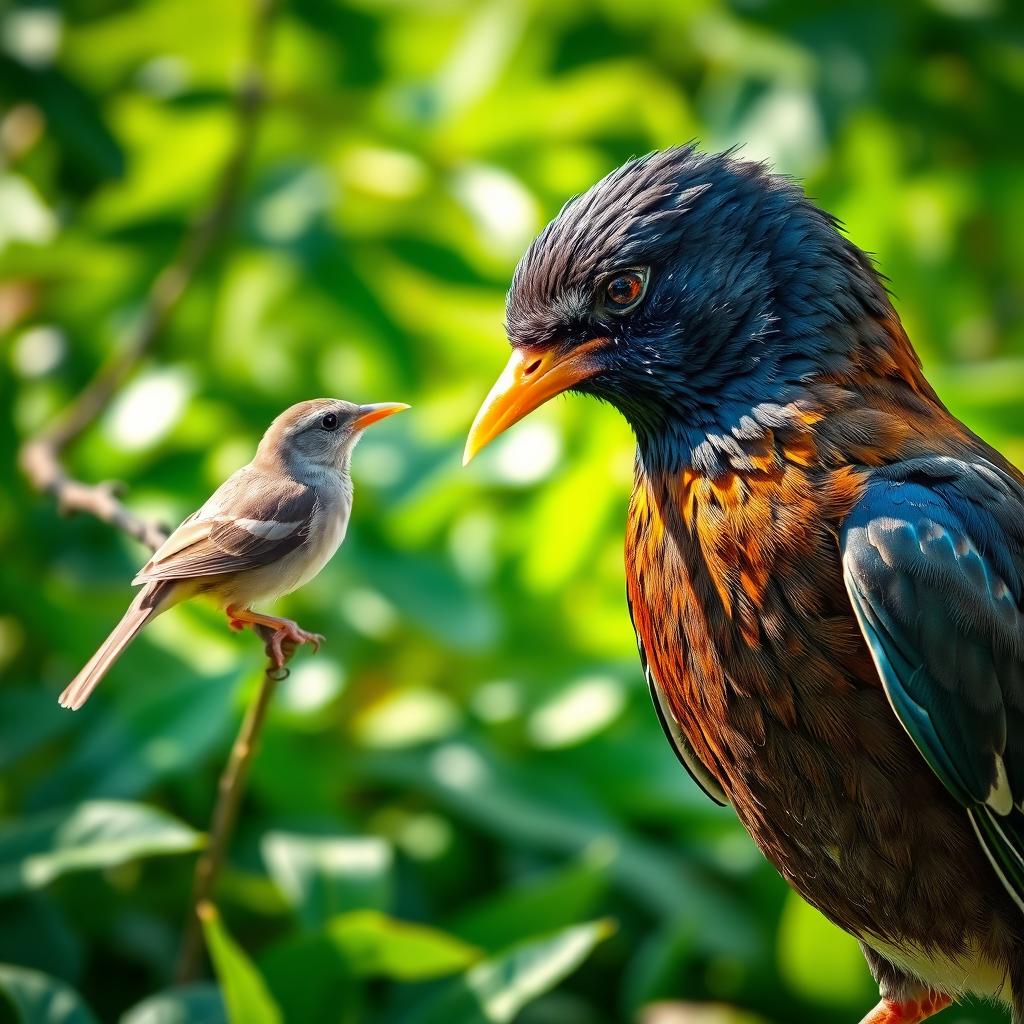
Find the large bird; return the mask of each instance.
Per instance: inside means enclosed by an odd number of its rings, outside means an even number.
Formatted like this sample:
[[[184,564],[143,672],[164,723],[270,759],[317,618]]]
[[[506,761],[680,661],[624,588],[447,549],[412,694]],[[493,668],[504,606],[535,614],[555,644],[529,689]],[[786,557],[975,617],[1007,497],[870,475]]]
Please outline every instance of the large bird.
[[[516,270],[506,309],[512,358],[476,417],[465,457],[552,396],[567,390],[597,396],[618,408],[636,432],[637,449],[625,553],[628,602],[657,712],[679,758],[711,799],[730,805],[765,855],[799,894],[860,941],[882,998],[861,1024],[917,1024],[965,994],[1008,1003],[1016,1024],[1024,1019],[1024,476],[948,411],[929,384],[872,261],[795,184],[760,165],[683,146],[631,161],[567,204],[530,247]]]

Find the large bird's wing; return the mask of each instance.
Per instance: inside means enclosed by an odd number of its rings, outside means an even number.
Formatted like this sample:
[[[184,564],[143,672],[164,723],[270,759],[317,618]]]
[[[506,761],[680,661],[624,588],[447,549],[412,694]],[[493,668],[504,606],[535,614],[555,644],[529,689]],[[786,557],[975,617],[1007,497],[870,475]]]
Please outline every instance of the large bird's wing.
[[[678,759],[693,780],[708,797],[721,806],[728,806],[729,800],[721,786],[698,756],[682,731],[663,695],[661,688],[653,676],[647,655],[633,616],[632,602],[627,593],[627,604],[636,639],[641,663],[660,724]]]
[[[1024,487],[1010,475],[982,459],[969,463],[945,457],[909,461],[877,472],[843,527],[841,537],[845,582],[854,609],[893,709],[935,774],[968,811],[983,846],[1010,893],[1024,910],[1024,567]]]
[[[306,541],[317,503],[316,491],[294,481],[267,474],[248,466],[234,475],[219,488],[206,504],[178,527],[137,575],[133,583],[204,577],[252,569],[270,564],[297,548]]]

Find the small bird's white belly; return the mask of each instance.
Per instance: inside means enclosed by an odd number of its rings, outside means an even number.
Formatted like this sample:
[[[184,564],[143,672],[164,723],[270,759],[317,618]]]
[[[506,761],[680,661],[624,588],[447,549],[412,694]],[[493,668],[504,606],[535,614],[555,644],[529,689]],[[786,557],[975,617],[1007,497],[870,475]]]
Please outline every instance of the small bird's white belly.
[[[294,550],[266,566],[239,573],[230,587],[221,592],[223,603],[249,607],[259,602],[270,601],[298,589],[318,575],[340,546],[346,534],[351,504],[343,495],[320,504],[311,520],[306,541]]]

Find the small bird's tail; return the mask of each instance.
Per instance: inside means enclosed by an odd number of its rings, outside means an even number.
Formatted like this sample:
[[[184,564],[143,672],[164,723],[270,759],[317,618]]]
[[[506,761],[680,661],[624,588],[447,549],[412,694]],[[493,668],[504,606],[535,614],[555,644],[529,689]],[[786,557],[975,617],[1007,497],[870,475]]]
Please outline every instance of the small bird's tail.
[[[131,604],[119,623],[83,668],[61,694],[59,700],[60,706],[76,710],[82,706],[126,647],[145,624],[163,609],[171,584],[165,581],[156,581],[143,587]]]

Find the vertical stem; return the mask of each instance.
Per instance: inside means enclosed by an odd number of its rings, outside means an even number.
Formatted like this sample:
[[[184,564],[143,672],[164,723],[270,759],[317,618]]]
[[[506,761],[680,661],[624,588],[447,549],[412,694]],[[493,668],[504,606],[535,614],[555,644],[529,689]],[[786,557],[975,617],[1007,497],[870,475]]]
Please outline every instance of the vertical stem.
[[[198,911],[201,905],[209,901],[227,853],[252,760],[256,752],[263,725],[278,682],[287,676],[287,668],[277,669],[269,662],[255,700],[249,705],[218,784],[218,797],[209,829],[207,845],[196,863],[189,917],[185,929],[177,971],[177,981],[183,984],[194,980],[200,974],[202,947],[202,930]]]

